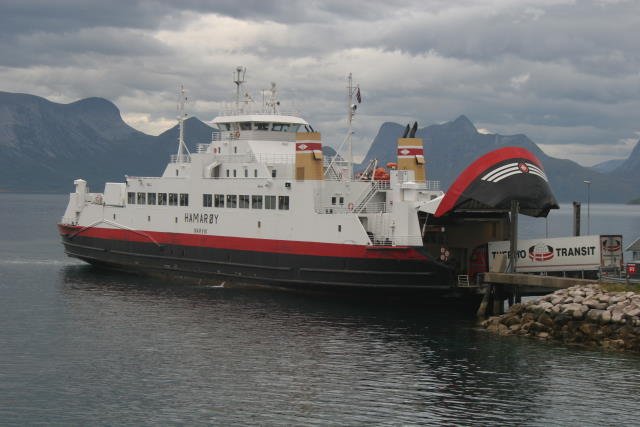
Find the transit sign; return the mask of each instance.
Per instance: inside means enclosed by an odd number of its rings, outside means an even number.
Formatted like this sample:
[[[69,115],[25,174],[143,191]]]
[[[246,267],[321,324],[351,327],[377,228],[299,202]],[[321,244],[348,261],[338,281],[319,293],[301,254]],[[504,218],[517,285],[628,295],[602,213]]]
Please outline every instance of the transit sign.
[[[622,268],[622,235],[593,235],[591,236],[584,236],[519,240],[517,246],[516,272],[537,272],[597,270],[601,268]],[[488,258],[490,271],[497,271],[493,268],[505,257],[510,257],[510,241],[505,241],[488,242]]]

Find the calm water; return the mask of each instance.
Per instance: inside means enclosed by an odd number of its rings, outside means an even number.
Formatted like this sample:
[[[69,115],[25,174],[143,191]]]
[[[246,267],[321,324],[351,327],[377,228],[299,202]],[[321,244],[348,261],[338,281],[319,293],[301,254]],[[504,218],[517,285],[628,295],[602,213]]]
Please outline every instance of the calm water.
[[[0,410],[0,425],[51,425],[246,424],[365,425],[372,424],[541,425],[637,425],[640,414],[640,356],[600,352],[514,338],[494,337],[477,328],[472,318],[444,309],[436,313],[432,308],[346,301],[255,289],[232,289],[164,284],[152,279],[101,272],[65,257],[54,227],[66,204],[66,196],[4,195],[0,195]],[[591,232],[623,232],[627,243],[640,232],[639,207],[592,205]],[[556,236],[565,222],[570,225],[570,212],[554,214],[548,225]],[[523,221],[523,233],[545,232],[545,220]]]

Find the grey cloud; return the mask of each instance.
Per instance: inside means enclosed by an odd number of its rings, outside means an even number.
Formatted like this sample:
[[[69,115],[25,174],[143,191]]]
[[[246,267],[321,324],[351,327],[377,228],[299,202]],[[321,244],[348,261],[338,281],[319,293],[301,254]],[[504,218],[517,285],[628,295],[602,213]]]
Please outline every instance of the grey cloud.
[[[635,135],[640,104],[640,53],[637,18],[640,14],[639,2],[621,2],[603,5],[597,2],[556,3],[552,2],[400,1],[198,1],[147,0],[114,2],[89,2],[77,0],[41,1],[4,1],[0,6],[0,88],[69,100],[98,95],[113,100],[125,114],[149,114],[152,120],[174,116],[176,87],[184,82],[195,101],[191,113],[207,120],[216,114],[213,101],[224,101],[232,94],[231,71],[236,64],[248,65],[249,85],[256,92],[273,81],[280,83],[283,104],[295,98],[308,119],[322,127],[328,139],[340,142],[344,125],[344,78],[350,70],[361,83],[365,99],[356,122],[360,144],[373,136],[382,122],[390,119],[417,120],[426,125],[466,114],[478,124],[503,133],[527,133],[534,141],[547,144],[604,144]],[[182,30],[208,12],[256,23],[276,22],[284,29],[278,37],[264,32],[254,44],[228,47],[218,44],[213,31],[211,43],[196,51],[167,45],[154,36],[157,30]]]

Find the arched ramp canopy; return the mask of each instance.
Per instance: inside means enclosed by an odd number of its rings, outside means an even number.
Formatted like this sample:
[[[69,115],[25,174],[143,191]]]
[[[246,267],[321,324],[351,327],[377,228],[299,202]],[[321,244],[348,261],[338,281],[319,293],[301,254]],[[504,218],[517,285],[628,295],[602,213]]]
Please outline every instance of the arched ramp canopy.
[[[515,147],[506,147],[489,152],[472,163],[455,181],[443,197],[434,213],[434,217],[443,217],[458,212],[473,210],[501,210],[508,211],[512,200],[519,201],[520,213],[535,217],[546,217],[551,209],[558,209],[558,204],[552,192],[546,175],[539,159],[526,149]]]

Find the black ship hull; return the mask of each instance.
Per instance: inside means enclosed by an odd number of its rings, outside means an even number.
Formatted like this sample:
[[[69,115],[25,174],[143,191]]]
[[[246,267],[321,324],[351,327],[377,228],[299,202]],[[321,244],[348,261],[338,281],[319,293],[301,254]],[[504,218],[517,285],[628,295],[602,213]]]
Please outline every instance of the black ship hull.
[[[360,248],[360,256],[340,256],[339,250],[334,254],[306,254],[303,249],[291,254],[287,251],[271,252],[258,248],[240,249],[188,244],[177,242],[163,242],[155,236],[147,235],[132,240],[98,237],[89,229],[60,225],[60,231],[67,255],[104,267],[152,275],[179,278],[184,277],[212,283],[251,283],[304,290],[339,289],[360,289],[365,288],[386,290],[425,291],[446,294],[454,289],[454,274],[448,266],[434,260],[420,247],[380,247],[372,246]]]

